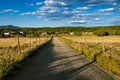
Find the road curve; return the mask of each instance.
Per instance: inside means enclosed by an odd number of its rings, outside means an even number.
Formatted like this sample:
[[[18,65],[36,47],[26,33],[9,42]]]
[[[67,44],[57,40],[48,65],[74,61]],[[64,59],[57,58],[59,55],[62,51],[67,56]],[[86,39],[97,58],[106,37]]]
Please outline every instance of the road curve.
[[[23,66],[14,76],[9,78],[8,80],[117,80],[112,74],[112,76],[108,74],[95,65],[94,64],[94,63],[87,60],[86,58],[75,51],[61,42],[55,37],[54,37],[51,42],[50,42],[47,44],[41,49],[37,51],[36,55],[29,60],[29,64]]]

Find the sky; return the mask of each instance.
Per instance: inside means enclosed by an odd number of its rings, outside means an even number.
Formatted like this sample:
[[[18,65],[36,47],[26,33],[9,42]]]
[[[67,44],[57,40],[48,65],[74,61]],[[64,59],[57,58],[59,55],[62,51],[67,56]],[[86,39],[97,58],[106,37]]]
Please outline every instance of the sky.
[[[89,27],[90,26],[101,26],[116,25],[120,25],[120,0],[0,0],[0,25],[13,25],[23,27],[51,27],[70,26],[85,26]]]

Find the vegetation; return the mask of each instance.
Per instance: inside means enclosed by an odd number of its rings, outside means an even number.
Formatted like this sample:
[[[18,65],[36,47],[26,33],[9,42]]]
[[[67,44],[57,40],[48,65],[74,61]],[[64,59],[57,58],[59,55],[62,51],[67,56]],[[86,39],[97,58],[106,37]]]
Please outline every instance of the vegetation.
[[[101,36],[116,35],[120,35],[120,26],[109,26],[103,27],[105,26],[101,27],[103,26],[99,27],[85,27],[77,26],[79,27],[75,26],[77,27],[70,26],[72,27],[61,27],[49,28],[45,27],[47,28],[0,28],[0,37],[4,37],[4,34],[5,32],[14,31],[16,32],[21,31],[25,32],[27,35],[27,36],[31,37],[35,37],[40,35],[42,32],[46,32],[50,35],[53,34],[57,34],[55,33],[60,34],[70,34],[70,32],[74,32],[76,36],[77,35],[81,35],[86,32],[90,32],[96,35]]]
[[[120,49],[119,51],[120,47],[120,37],[118,36],[101,37],[97,37],[95,36],[91,37],[81,36],[69,36],[71,37],[67,36],[68,37],[63,36],[65,37],[60,37],[60,40],[64,42],[75,49],[82,54],[85,55],[85,56],[93,61],[97,62],[100,65],[106,69],[110,71],[116,75],[120,77],[120,64],[119,66],[120,62]],[[104,37],[104,41],[103,39],[104,43],[105,51],[103,51],[102,46],[103,42],[102,44],[102,40]]]
[[[19,40],[20,44],[20,48],[19,50],[18,42],[18,38],[14,38],[16,37],[12,38],[0,38],[0,80],[1,78],[2,77],[10,72],[11,72],[11,71],[14,67],[15,66],[19,66],[19,65],[18,63],[23,60],[23,59],[29,55],[30,55],[30,52],[36,49],[36,48],[41,46],[50,40],[50,37],[46,38],[48,37],[34,38],[29,38],[25,37],[27,38],[20,37],[20,42]]]
[[[0,77],[1,77],[8,73],[13,67],[16,63],[20,61],[24,58],[30,54],[27,53],[36,48],[36,44],[39,45],[43,45],[41,44],[45,43],[51,39],[49,38],[35,38],[37,37],[41,37],[41,35],[44,31],[45,32],[49,35],[47,37],[52,35],[54,36],[58,35],[59,36],[65,36],[61,38],[62,41],[68,44],[77,50],[82,54],[83,54],[90,59],[97,62],[98,63],[105,68],[117,75],[120,76],[120,50],[119,52],[120,46],[120,26],[113,26],[89,27],[80,27],[82,26],[74,27],[75,26],[68,27],[64,27],[46,28],[25,28],[15,27],[11,25],[5,27],[7,27],[8,28],[4,28],[5,26],[0,27]],[[19,35],[17,35],[20,31],[24,32],[25,34],[25,36],[20,37],[20,46],[21,52],[19,52],[19,48],[17,44],[18,38],[15,38]],[[8,32],[13,32],[17,33],[16,35],[12,36],[7,35],[3,34]],[[102,51],[102,46],[101,42],[104,41],[105,45],[104,44],[105,50],[106,51]],[[71,32],[75,33],[71,35],[70,34]],[[90,37],[85,37],[85,36],[89,36]],[[64,35],[67,35],[67,38],[66,36]],[[99,36],[101,37],[98,37]]]

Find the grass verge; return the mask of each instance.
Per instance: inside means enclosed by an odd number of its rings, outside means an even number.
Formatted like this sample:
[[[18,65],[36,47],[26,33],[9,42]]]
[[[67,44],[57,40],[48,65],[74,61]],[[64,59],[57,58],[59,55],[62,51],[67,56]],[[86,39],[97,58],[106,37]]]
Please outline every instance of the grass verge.
[[[76,42],[75,42],[71,40],[59,37],[60,40],[66,44],[70,46],[76,50],[81,54],[85,56],[91,60],[94,61],[104,68],[111,72],[120,78],[120,61],[115,57],[111,57],[109,53],[110,53],[110,51],[102,52],[102,50],[96,50],[96,48],[91,47],[93,48],[89,47],[89,48],[85,46],[85,44],[84,43]]]
[[[14,59],[10,57],[11,58],[6,58],[6,62],[4,61],[6,63],[7,62],[9,64],[5,65],[4,64],[4,63],[0,63],[3,64],[3,65],[0,66],[0,80],[6,80],[8,76],[13,75],[11,74],[15,74],[15,71],[19,69],[22,65],[26,64],[28,60],[29,59],[33,56],[34,56],[37,50],[42,47],[49,42],[52,38],[46,41],[47,42],[42,43],[35,47],[29,50],[28,50],[21,54],[13,55],[13,56],[17,58],[15,59]],[[3,62],[2,60],[1,62]]]

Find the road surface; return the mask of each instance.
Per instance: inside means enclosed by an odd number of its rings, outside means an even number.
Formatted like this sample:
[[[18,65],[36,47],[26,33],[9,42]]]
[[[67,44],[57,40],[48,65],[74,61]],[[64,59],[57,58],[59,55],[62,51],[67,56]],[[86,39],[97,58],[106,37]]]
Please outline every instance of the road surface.
[[[8,80],[118,80],[112,75],[108,74],[98,67],[92,62],[91,62],[71,48],[67,46],[63,43],[59,41],[55,36],[50,43],[47,44],[41,49],[37,51],[36,55],[29,60],[29,64],[23,66],[14,76],[9,78]]]

